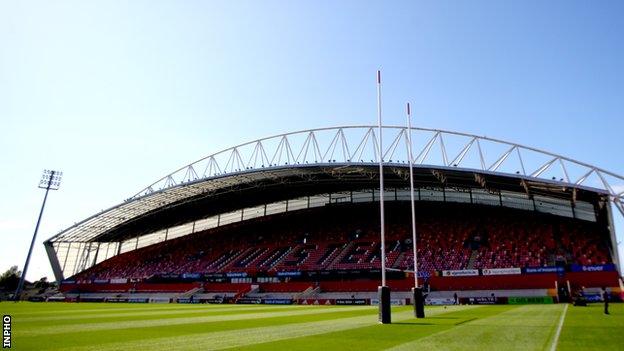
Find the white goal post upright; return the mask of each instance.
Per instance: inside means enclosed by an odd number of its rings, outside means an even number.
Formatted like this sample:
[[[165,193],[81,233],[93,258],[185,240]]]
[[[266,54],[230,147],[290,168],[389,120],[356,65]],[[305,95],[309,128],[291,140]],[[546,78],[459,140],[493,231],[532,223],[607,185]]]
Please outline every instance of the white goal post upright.
[[[415,203],[414,193],[413,170],[412,136],[411,129],[411,113],[410,104],[407,102],[407,133],[408,153],[408,157],[410,180],[410,194],[411,210],[412,230],[413,252],[414,278],[414,287],[412,290],[412,296],[414,308],[414,313],[417,318],[424,318],[424,301],[422,291],[418,283],[417,235],[416,228]]]
[[[379,322],[383,324],[387,324],[391,323],[390,298],[390,290],[386,283],[386,266],[385,243],[385,221],[384,198],[383,156],[382,137],[381,99],[381,72],[377,70],[377,103],[378,125],[378,142],[377,149],[379,164],[379,179],[380,183],[379,188],[380,214],[381,258],[381,265],[382,285],[378,288],[379,308]]]

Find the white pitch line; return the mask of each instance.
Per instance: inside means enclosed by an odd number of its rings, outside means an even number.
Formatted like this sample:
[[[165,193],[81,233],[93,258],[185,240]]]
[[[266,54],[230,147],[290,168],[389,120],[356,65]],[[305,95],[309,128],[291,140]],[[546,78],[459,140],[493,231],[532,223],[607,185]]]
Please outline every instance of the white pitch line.
[[[564,309],[561,315],[557,329],[555,336],[551,345],[550,351],[555,351],[557,347],[562,328],[567,310],[568,306],[567,302],[564,307]]]

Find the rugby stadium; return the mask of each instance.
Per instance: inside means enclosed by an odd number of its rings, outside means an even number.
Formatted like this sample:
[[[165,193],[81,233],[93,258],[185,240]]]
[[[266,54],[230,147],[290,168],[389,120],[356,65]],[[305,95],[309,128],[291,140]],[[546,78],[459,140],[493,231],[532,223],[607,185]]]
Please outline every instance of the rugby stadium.
[[[613,349],[624,342],[620,329],[624,326],[624,304],[612,304],[611,315],[603,314],[601,302],[606,291],[611,302],[622,301],[623,286],[613,218],[624,215],[624,177],[580,161],[527,146],[486,137],[441,130],[387,126],[382,128],[384,143],[379,153],[377,126],[346,126],[291,132],[249,142],[210,155],[170,173],[129,198],[58,233],[44,243],[60,292],[50,296],[24,296],[34,303],[2,303],[2,308],[14,318],[13,346],[18,349],[62,350],[225,349],[304,349],[410,350],[419,348],[471,350],[495,349],[540,350]],[[392,324],[377,324],[377,309],[381,270],[379,160],[383,163],[385,219],[385,248],[387,285],[391,290]],[[416,270],[411,228],[409,140],[411,139],[417,235]],[[415,271],[425,294],[426,318],[415,318],[412,306]],[[67,303],[40,304],[42,300]]]
[[[373,126],[348,126],[300,131],[252,141],[212,154],[168,174],[118,205],[79,222],[47,240],[44,245],[65,299],[89,301],[153,301],[297,304],[374,304],[380,274],[378,132]],[[597,299],[599,287],[607,287],[616,301],[622,294],[613,216],[624,214],[624,191],[614,185],[624,183],[624,177],[569,158],[514,143],[462,133],[412,128],[415,199],[417,217],[418,273],[427,291],[429,303],[467,302],[474,303],[504,303],[510,299],[527,298],[549,302],[569,301],[581,288],[588,299]],[[411,230],[407,127],[383,127],[384,198],[387,208],[386,263],[393,304],[409,304],[414,272]]]

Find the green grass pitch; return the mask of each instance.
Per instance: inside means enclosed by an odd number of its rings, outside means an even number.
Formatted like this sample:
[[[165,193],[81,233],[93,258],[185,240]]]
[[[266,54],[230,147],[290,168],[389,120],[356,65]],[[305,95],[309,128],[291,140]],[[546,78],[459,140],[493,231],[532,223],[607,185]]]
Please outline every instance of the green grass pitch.
[[[388,325],[377,324],[377,308],[373,306],[283,306],[261,305],[226,305],[50,303],[1,302],[0,313],[12,315],[12,350],[212,350],[232,348],[246,350],[358,350],[559,350],[624,350],[624,304],[611,304],[611,315],[604,315],[600,303],[584,307],[557,305],[426,307],[426,319],[414,319],[410,306],[393,307],[393,323]]]

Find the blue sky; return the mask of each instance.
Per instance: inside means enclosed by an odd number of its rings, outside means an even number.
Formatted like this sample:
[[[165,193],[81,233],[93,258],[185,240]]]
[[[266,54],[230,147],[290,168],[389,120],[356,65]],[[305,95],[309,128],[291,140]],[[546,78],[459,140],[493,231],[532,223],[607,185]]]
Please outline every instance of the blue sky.
[[[624,123],[624,3],[615,1],[431,1],[425,2],[303,1],[0,1],[0,200],[0,272],[15,264],[23,265],[43,193],[36,186],[43,168],[56,168],[65,172],[61,190],[51,194],[28,277],[32,280],[51,273],[41,242],[60,230],[100,210],[115,205],[168,172],[225,147],[277,133],[323,126],[376,123],[374,72],[381,67],[384,77],[384,117],[387,124],[404,124],[404,102],[411,101],[417,126],[463,131],[526,144],[575,158],[623,175]]]

